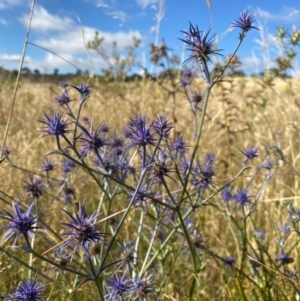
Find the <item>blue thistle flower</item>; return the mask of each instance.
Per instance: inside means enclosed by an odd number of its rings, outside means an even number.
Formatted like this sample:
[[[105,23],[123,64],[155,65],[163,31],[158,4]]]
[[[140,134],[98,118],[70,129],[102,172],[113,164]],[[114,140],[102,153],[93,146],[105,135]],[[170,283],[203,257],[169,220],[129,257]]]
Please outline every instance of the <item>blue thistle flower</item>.
[[[132,288],[134,299],[132,300],[151,300],[153,299],[154,291],[151,281],[151,275],[146,278],[142,278],[138,276],[134,279],[132,281]]]
[[[270,161],[272,160],[266,159],[263,164],[263,166],[262,164],[263,168],[268,169],[266,170],[271,170],[273,167],[273,163]]]
[[[192,94],[190,99],[191,103],[195,104],[196,107],[202,100],[202,96],[200,90],[199,92],[195,92]]]
[[[224,202],[227,203],[232,199],[233,199],[232,190],[231,192],[231,188],[232,187],[228,186],[224,188],[221,194],[221,196]]]
[[[21,281],[15,291],[14,294],[8,295],[6,296],[6,300],[19,301],[42,301],[43,299],[42,297],[43,289],[45,286],[45,284],[38,284],[35,279],[29,279],[25,281]]]
[[[125,296],[130,292],[131,286],[131,280],[129,279],[124,279],[125,275],[124,273],[123,276],[119,278],[119,276],[118,275],[114,275],[114,277],[110,280],[106,280],[109,286],[109,293],[105,295],[105,298],[107,298],[111,301],[114,301],[118,299],[121,301],[123,301]]]
[[[245,11],[241,11],[240,17],[230,25],[233,27],[237,27],[241,29],[245,33],[252,29],[260,30],[256,27],[252,25],[255,21],[255,19],[253,15],[255,13],[251,12],[248,12],[247,10]]]
[[[154,131],[155,130],[160,136],[164,137],[168,137],[170,133],[170,132],[173,127],[172,123],[169,123],[166,117],[167,116],[160,115],[158,116],[157,116],[153,124]]]
[[[141,146],[154,145],[154,134],[152,133],[153,125],[149,126],[146,125],[146,118],[147,117],[138,115],[133,119],[131,119],[131,121],[128,126],[128,128],[126,132],[126,137],[130,139],[132,141],[128,144],[127,149],[132,147]]]
[[[276,260],[281,262],[284,265],[291,263],[295,262],[294,261],[294,259],[287,254],[282,251],[277,257]]]
[[[68,238],[66,242],[62,246],[63,249],[71,245],[75,245],[73,251],[73,255],[79,247],[83,248],[87,255],[89,254],[89,246],[95,243],[102,243],[105,236],[104,233],[99,232],[99,226],[95,224],[94,225],[94,221],[98,215],[95,211],[90,217],[85,217],[85,202],[83,205],[79,204],[78,213],[75,213],[75,216],[73,216],[68,212],[63,209],[66,213],[71,221],[71,223],[60,223],[64,226],[67,227],[70,231],[66,233],[62,234]]]
[[[279,228],[282,233],[282,234],[286,234],[290,233],[291,229],[289,225],[287,223],[283,223],[280,227],[281,228]]]
[[[142,187],[139,192],[138,194],[137,192],[136,198],[135,196],[134,203],[135,207],[137,207],[145,203],[147,199],[146,194],[148,193],[147,188],[143,187]],[[134,192],[130,192],[130,194],[131,200],[134,194]]]
[[[234,197],[235,202],[240,205],[240,207],[247,205],[247,203],[252,203],[250,202],[251,196],[248,195],[248,189],[243,190],[243,189],[240,188],[237,192],[235,196]]]
[[[70,159],[64,157],[62,160],[62,171],[65,173],[69,173],[76,167],[76,163]]]
[[[61,95],[56,97],[55,99],[57,103],[61,106],[69,104],[71,101],[69,97],[68,92],[67,90],[64,90]]]
[[[78,125],[83,133],[84,137],[82,138],[78,138],[83,142],[82,153],[82,157],[84,157],[91,152],[95,152],[97,154],[98,150],[106,145],[107,145],[105,134],[106,132],[106,126],[104,132],[103,129],[103,124],[99,125],[96,130],[93,130],[92,125],[91,127],[89,131],[88,131],[82,126],[78,124]]]
[[[183,136],[178,133],[177,132],[176,138],[172,143],[171,147],[173,148],[171,149],[177,152],[182,156],[183,156],[187,146],[186,147],[186,143],[183,139]]]
[[[257,156],[258,158],[258,148],[257,148],[250,146],[250,147],[246,149],[243,151],[241,151],[245,156],[246,157],[243,163],[246,164],[247,164],[248,160],[249,160],[253,161]]]
[[[42,171],[47,171],[45,172],[53,171],[55,169],[55,165],[53,160],[47,160],[43,162],[41,168]]]
[[[205,167],[202,167],[200,163],[198,162],[192,172],[192,185],[198,190],[205,191],[203,190],[207,189],[210,184],[212,184],[212,179],[214,175],[214,172],[212,166],[214,159],[214,155],[212,154],[208,154],[206,158],[206,162]]]
[[[192,60],[205,62],[206,61],[210,61],[210,56],[213,55],[221,55],[217,52],[221,51],[219,49],[215,49],[214,46],[213,38],[208,37],[211,30],[207,28],[204,32],[199,30],[197,26],[194,27],[190,22],[190,26],[189,31],[181,31],[187,36],[183,39],[179,39],[188,45],[190,47],[186,48],[191,52],[190,57],[185,61],[187,62]]]
[[[171,171],[170,166],[167,162],[170,158],[164,151],[159,151],[158,155],[156,157],[155,155],[154,161],[148,166],[152,167],[150,169],[150,179],[154,178],[160,184],[162,183],[165,177],[168,177],[172,179],[168,174]]]
[[[30,179],[28,182],[24,181],[25,182],[24,191],[25,192],[31,195],[32,198],[37,198],[41,196],[44,192],[44,188],[42,180],[38,178],[34,177],[33,178],[30,174]]]
[[[72,87],[81,95],[80,102],[83,103],[91,94],[90,86],[89,86],[86,84],[80,84],[79,86],[75,86],[71,85],[71,87]]]
[[[66,121],[63,121],[62,118],[63,114],[61,115],[60,115],[55,112],[53,113],[53,117],[50,117],[44,112],[45,117],[44,115],[46,121],[39,121],[42,123],[46,125],[46,127],[40,131],[46,134],[44,135],[49,135],[62,136],[67,133],[71,131],[66,129],[70,123],[71,122]]]
[[[229,257],[226,257],[223,259],[225,264],[231,266],[233,266],[236,261],[235,257],[231,256],[227,256]]]
[[[32,235],[31,231],[39,228],[41,228],[36,226],[37,222],[37,218],[30,217],[32,209],[34,205],[34,203],[32,203],[24,213],[21,213],[20,207],[18,201],[13,205],[13,209],[15,213],[15,216],[8,212],[9,211],[3,210],[3,211],[5,215],[0,217],[9,221],[9,224],[4,226],[6,230],[4,234],[4,242],[5,242],[10,239],[13,235],[16,235],[13,245],[15,245],[21,235],[23,235],[27,243],[29,244],[28,237],[32,237]]]

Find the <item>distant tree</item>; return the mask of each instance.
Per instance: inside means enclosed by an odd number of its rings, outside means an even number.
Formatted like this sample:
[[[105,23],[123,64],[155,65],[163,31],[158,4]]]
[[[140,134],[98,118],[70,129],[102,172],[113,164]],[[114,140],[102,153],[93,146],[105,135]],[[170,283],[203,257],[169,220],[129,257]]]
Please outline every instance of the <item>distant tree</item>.
[[[24,75],[31,75],[32,74],[31,69],[27,67],[23,67],[21,71],[21,74]]]
[[[54,76],[58,76],[59,70],[58,68],[55,68],[53,72],[53,74]]]
[[[101,70],[105,77],[109,78],[114,79],[126,78],[126,75],[131,71],[133,66],[137,65],[136,57],[135,52],[139,46],[141,41],[133,35],[131,45],[125,47],[125,51],[118,50],[118,45],[116,41],[113,41],[108,52],[103,45],[104,37],[100,36],[99,32],[96,30],[95,35],[93,40],[88,42],[87,47],[96,51],[105,62],[108,66],[106,68],[102,68]]]
[[[35,69],[34,68],[33,73],[35,76],[39,76],[41,74],[39,70],[40,69]]]

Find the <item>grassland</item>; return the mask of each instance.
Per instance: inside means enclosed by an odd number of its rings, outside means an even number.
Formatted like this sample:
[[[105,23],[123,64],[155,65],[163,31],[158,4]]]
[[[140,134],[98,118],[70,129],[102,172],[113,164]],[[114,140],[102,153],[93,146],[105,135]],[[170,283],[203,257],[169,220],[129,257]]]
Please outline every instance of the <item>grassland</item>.
[[[300,207],[298,198],[300,161],[299,116],[299,101],[300,81],[295,79],[275,79],[271,85],[262,78],[246,78],[228,77],[214,87],[209,102],[199,150],[197,157],[201,162],[208,152],[216,155],[213,191],[233,178],[242,167],[243,155],[241,151],[250,146],[259,147],[259,157],[249,164],[251,168],[243,173],[234,183],[235,187],[249,186],[251,196],[256,196],[262,187],[267,171],[259,168],[268,157],[274,165],[271,178],[257,201],[250,219],[243,230],[239,229],[240,213],[225,206],[219,193],[192,215],[194,231],[200,233],[204,244],[210,250],[210,254],[200,248],[194,247],[201,262],[198,274],[194,274],[189,265],[190,258],[183,236],[170,245],[154,264],[160,266],[161,275],[153,275],[154,281],[164,282],[161,298],[165,300],[186,300],[192,278],[196,278],[195,300],[293,300],[298,293],[298,278],[292,278],[288,272],[292,270],[299,271],[299,233],[292,231],[282,247],[280,243],[281,235],[278,227],[285,223],[290,223],[288,209],[284,202],[290,200],[295,208]],[[40,170],[44,157],[56,148],[55,140],[50,137],[43,137],[40,131],[43,112],[62,111],[55,102],[55,98],[62,92],[58,83],[30,82],[23,78],[20,83],[8,133],[7,146],[11,152],[9,159],[2,162],[0,166],[1,182],[0,187],[1,207],[9,209],[9,203],[17,197],[22,204],[29,204],[24,188],[24,181],[28,181],[29,175],[43,174]],[[100,82],[96,79],[79,78],[70,84],[76,85],[86,81],[92,89],[92,95],[85,103],[82,115],[92,118],[95,125],[105,121],[112,132],[122,133],[130,118],[140,113],[148,117],[149,123],[158,115],[166,115],[169,121],[174,122],[173,138],[176,132],[183,134],[188,146],[188,152],[194,148],[194,128],[190,105],[182,87],[178,84],[173,99],[167,89],[172,86],[167,82],[162,87],[148,79],[132,82]],[[2,252],[0,271],[0,292],[5,293],[18,284],[20,277],[28,274],[25,268]],[[72,175],[77,201],[88,200],[90,208],[94,208],[100,193],[94,182],[79,168]],[[54,231],[61,232],[57,225],[65,216],[60,209],[66,206],[61,200],[61,194],[50,187],[45,198],[50,207],[43,219]],[[86,282],[70,295],[63,293],[53,284],[47,286],[46,291],[53,300],[95,300],[91,292],[91,282]],[[0,97],[0,126],[3,139],[11,99],[13,83],[3,80]],[[259,267],[256,271],[243,256],[242,232],[247,234],[247,240],[261,256]],[[133,210],[125,225],[121,236],[127,241],[137,239],[139,211]],[[52,234],[42,229],[44,237],[36,248],[43,253],[48,242],[55,239]],[[283,267],[276,259],[283,248],[294,261]],[[225,258],[234,255],[238,269],[225,264],[216,258]],[[194,79],[192,91],[205,91],[202,79]],[[6,249],[25,260],[29,255],[5,244]],[[38,267],[55,278],[55,272],[40,262]],[[53,182],[60,183],[59,160],[57,170],[53,175]],[[260,241],[255,235],[258,229],[266,234]],[[113,217],[107,231],[113,233],[114,223]],[[70,106],[76,106],[76,94],[70,96],[75,100]],[[163,242],[157,238],[155,249]],[[173,261],[177,263],[171,269],[167,268]],[[151,222],[146,232],[151,232]],[[115,205],[118,210],[124,209],[119,205]],[[182,251],[173,253],[174,249]],[[244,293],[239,292],[241,287]]]

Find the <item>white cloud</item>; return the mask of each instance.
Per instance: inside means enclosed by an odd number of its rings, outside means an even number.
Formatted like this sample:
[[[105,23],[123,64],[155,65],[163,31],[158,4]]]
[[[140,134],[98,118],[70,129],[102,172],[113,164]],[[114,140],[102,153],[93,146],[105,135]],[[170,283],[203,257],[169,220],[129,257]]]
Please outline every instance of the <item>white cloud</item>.
[[[1,0],[0,3],[0,10],[4,10],[13,8],[14,6],[18,6],[22,5],[27,4],[27,1],[23,0]]]
[[[67,35],[63,34],[59,34],[50,38],[39,38],[33,42],[37,45],[48,49],[57,53],[61,55],[65,54],[78,54],[86,52],[84,42],[81,31],[80,27],[78,26],[69,31]],[[141,40],[142,38],[141,34],[137,31],[124,32],[120,31],[115,33],[99,32],[100,36],[104,38],[103,47],[109,51],[113,42],[116,41],[118,46],[118,50],[123,50],[128,46],[132,44],[132,37],[134,36]],[[95,35],[96,28],[85,27],[84,30],[85,42],[92,41]]]
[[[300,10],[298,10],[292,7],[284,7],[277,13],[272,13],[268,11],[257,8],[257,16],[263,20],[269,21],[288,22],[299,22],[300,12]]]
[[[160,3],[160,0],[136,0],[137,4],[140,5],[144,10],[147,6],[151,5],[152,10],[153,9],[156,9],[155,3],[156,5],[159,1]]]
[[[53,15],[49,13],[46,9],[41,6],[36,6],[34,11],[31,29],[41,32],[54,31],[67,31],[71,29],[74,25],[74,24],[73,20],[67,17],[63,17],[63,18],[57,15]],[[28,15],[26,14],[22,14],[22,15],[19,19],[20,22],[25,26],[27,26],[28,22]]]
[[[102,0],[98,0],[96,3],[96,7],[100,8],[105,15],[110,16],[114,19],[120,20],[120,21],[124,23],[127,20],[128,16],[126,12],[118,8],[118,4],[117,2],[113,0],[107,1]]]

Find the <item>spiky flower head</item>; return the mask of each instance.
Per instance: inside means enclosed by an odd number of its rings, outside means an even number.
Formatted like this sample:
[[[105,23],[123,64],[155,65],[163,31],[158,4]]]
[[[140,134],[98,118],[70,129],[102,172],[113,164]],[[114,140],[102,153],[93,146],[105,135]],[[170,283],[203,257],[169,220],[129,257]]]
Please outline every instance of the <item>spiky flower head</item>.
[[[158,116],[157,116],[153,124],[154,131],[155,130],[160,136],[164,137],[168,137],[170,133],[170,132],[173,127],[172,123],[169,123],[166,117],[167,116],[160,115]]]
[[[75,253],[78,247],[83,249],[88,256],[89,252],[89,246],[95,243],[102,243],[105,236],[105,234],[100,232],[99,226],[94,223],[95,219],[96,219],[98,215],[95,211],[90,217],[85,217],[85,202],[82,206],[79,202],[78,212],[73,216],[68,212],[63,209],[66,213],[71,221],[71,223],[60,223],[64,226],[68,228],[69,232],[61,234],[67,237],[67,241],[62,245],[63,249],[71,245],[74,245],[73,254]]]
[[[220,55],[219,53],[220,49],[215,49],[215,44],[213,40],[213,37],[209,38],[209,36],[211,29],[207,29],[204,31],[200,31],[197,26],[193,26],[190,22],[190,26],[189,31],[181,31],[186,35],[184,39],[179,39],[188,45],[188,50],[191,51],[190,57],[186,60],[186,62],[191,61],[197,61],[195,62],[202,61],[200,62],[206,61],[210,61],[210,56],[213,55]]]
[[[128,138],[132,141],[128,144],[127,149],[132,147],[141,146],[154,145],[153,125],[147,126],[146,121],[146,117],[144,116],[138,115],[133,119],[131,119],[125,134],[127,138]]]
[[[42,180],[40,178],[34,177],[30,175],[30,179],[27,183],[25,180],[24,192],[28,193],[33,198],[37,198],[43,195],[44,191],[44,188]]]
[[[294,259],[287,254],[282,251],[281,251],[279,255],[277,256],[276,260],[281,262],[284,265],[291,263],[295,262],[294,261]]]
[[[57,103],[61,106],[63,106],[69,104],[71,101],[70,96],[69,98],[68,91],[66,90],[64,90],[61,95],[57,96],[55,99]]]
[[[247,164],[248,160],[254,161],[253,160],[257,157],[258,157],[258,148],[256,148],[252,146],[248,147],[250,148],[247,148],[243,151],[241,151],[244,155],[246,157],[243,163],[246,164]]]
[[[134,279],[132,281],[133,300],[152,300],[154,296],[154,290],[152,286],[151,275],[150,276],[143,278],[142,278],[138,276]]]
[[[62,136],[70,131],[71,130],[67,130],[67,128],[70,123],[70,122],[62,120],[63,114],[60,115],[55,112],[53,112],[53,117],[48,116],[44,111],[44,113],[45,121],[39,121],[47,126],[43,129],[40,131],[46,134],[44,135],[49,135]]]
[[[227,203],[232,199],[233,199],[233,195],[231,189],[231,187],[230,186],[226,186],[223,190],[221,194],[221,196],[224,202]]]
[[[106,136],[106,124],[104,130],[103,129],[103,124],[101,124],[95,129],[97,130],[93,130],[92,125],[91,126],[89,131],[79,124],[78,125],[83,133],[83,137],[79,138],[83,143],[82,150],[82,157],[86,156],[89,153],[93,152],[97,153],[99,149],[103,147],[107,144],[105,134]]]
[[[83,103],[91,94],[90,86],[89,86],[86,84],[80,84],[79,86],[75,86],[71,85],[71,87],[73,87],[79,94],[80,92],[81,97],[80,98],[80,102]]]
[[[3,227],[7,230],[4,233],[4,242],[8,241],[15,234],[14,245],[22,234],[29,245],[28,236],[32,237],[31,231],[40,228],[36,226],[37,222],[37,218],[30,217],[32,209],[33,209],[34,203],[32,203],[24,213],[21,212],[20,207],[18,201],[13,205],[14,215],[3,209],[5,215],[0,217],[7,220],[10,222]]]
[[[255,23],[254,13],[252,12],[248,12],[248,10],[244,11],[242,10],[238,19],[231,24],[232,27],[237,27],[241,29],[242,29],[243,33],[245,33],[252,29],[260,30],[257,27],[253,26],[254,21]]]
[[[131,280],[129,279],[123,279],[125,278],[125,274],[123,274],[121,278],[117,275],[113,275],[115,276],[110,280],[106,280],[107,284],[108,282],[109,293],[105,295],[105,298],[108,298],[108,300],[113,301],[118,300],[123,301],[125,296],[130,292],[131,288]]]
[[[28,279],[28,280],[20,282],[14,293],[6,296],[6,300],[21,301],[42,301],[43,299],[42,292],[43,294],[43,289],[45,286],[45,284],[38,284],[35,279]]]
[[[42,163],[41,170],[43,171],[50,172],[48,171],[53,171],[55,169],[55,165],[53,160],[50,159],[49,161],[48,159]]]
[[[250,202],[251,196],[249,196],[249,192],[248,189],[244,189],[244,190],[240,188],[237,192],[235,196],[234,197],[235,202],[241,207],[243,207],[244,206],[252,202]]]
[[[212,185],[212,179],[214,175],[213,167],[214,155],[214,154],[208,154],[206,158],[206,162],[204,167],[198,162],[192,172],[192,183],[194,187],[198,190],[204,191],[204,190],[208,188],[211,183]]]

